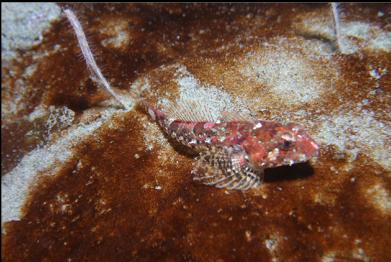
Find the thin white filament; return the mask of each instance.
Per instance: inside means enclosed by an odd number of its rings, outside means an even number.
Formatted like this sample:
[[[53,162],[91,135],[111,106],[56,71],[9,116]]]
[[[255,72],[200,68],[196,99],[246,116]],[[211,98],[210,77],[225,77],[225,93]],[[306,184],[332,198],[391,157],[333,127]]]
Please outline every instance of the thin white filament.
[[[129,106],[121,100],[120,96],[116,94],[106,79],[97,65],[93,55],[91,51],[85,35],[81,25],[79,21],[75,15],[70,9],[66,9],[64,12],[72,26],[76,35],[79,45],[88,68],[92,75],[91,79],[101,85],[126,109],[129,109]]]
[[[340,21],[338,11],[338,4],[334,2],[332,4],[331,2],[333,16],[334,20],[334,25],[336,37],[336,41],[338,50],[341,50],[341,46],[340,37],[341,39],[340,30]]]

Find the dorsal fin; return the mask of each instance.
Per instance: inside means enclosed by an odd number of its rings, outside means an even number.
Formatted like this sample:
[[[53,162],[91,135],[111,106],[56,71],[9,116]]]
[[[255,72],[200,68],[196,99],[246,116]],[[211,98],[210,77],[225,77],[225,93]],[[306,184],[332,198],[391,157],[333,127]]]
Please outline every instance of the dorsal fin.
[[[223,188],[241,190],[246,190],[260,185],[263,175],[263,171],[256,172],[247,164],[240,164],[240,154],[231,153],[224,148],[213,147],[210,151],[201,152],[194,165],[192,172],[195,175],[194,180],[199,181],[206,185],[212,185],[218,188]]]
[[[246,115],[242,113],[234,112],[229,112],[225,111],[221,113],[221,117],[219,119],[224,122],[239,121],[255,121],[256,119],[250,115]]]
[[[170,118],[173,118],[179,120],[199,122],[199,121],[214,122],[218,120],[211,111],[203,104],[198,101],[194,100],[184,100],[175,105],[171,105],[165,110]]]

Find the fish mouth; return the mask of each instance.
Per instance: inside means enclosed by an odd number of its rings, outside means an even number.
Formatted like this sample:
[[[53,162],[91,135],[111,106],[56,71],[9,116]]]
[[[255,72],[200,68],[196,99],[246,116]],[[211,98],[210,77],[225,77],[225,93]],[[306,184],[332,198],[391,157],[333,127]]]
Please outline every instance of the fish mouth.
[[[308,135],[304,135],[306,136],[302,136],[302,137],[298,142],[300,145],[300,153],[299,158],[300,162],[303,162],[302,159],[304,159],[308,160],[312,158],[317,157],[319,156],[319,152],[320,146]],[[304,155],[304,157],[302,156],[300,155]]]
[[[309,142],[312,147],[312,149],[309,155],[311,159],[314,158],[318,158],[320,154],[320,147],[312,138]]]
[[[315,162],[317,161],[319,157],[318,152],[314,155],[308,156],[304,154],[299,154],[296,158],[292,158],[284,159],[282,166],[283,165],[290,166],[301,163],[310,162],[308,161],[313,162],[313,161]]]
[[[289,156],[283,161],[285,165],[289,165],[290,166],[297,163],[301,163],[309,161],[318,159],[319,155],[320,155],[319,148],[320,148],[318,144],[316,143],[311,139],[307,139],[304,141],[302,141],[301,146],[298,151],[298,152],[293,153],[289,158]]]

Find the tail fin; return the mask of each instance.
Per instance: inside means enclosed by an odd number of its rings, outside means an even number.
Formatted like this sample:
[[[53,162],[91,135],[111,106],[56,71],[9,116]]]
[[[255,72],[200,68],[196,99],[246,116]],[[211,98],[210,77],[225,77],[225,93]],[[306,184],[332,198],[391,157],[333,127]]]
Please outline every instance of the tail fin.
[[[155,108],[149,104],[149,103],[144,100],[140,100],[137,104],[140,109],[145,112],[148,113],[153,120],[156,120],[156,117]]]
[[[88,68],[91,74],[91,79],[97,83],[105,88],[125,109],[130,109],[131,105],[121,98],[121,96],[116,93],[110,85],[109,83],[103,75],[100,69],[97,65],[93,55],[91,51],[85,35],[81,25],[79,21],[73,12],[69,9],[65,9],[64,12],[72,26],[76,35],[79,45]]]
[[[152,120],[156,121],[160,123],[163,123],[167,116],[164,112],[158,109],[147,102],[143,99],[138,101],[138,106],[149,115],[152,119]]]

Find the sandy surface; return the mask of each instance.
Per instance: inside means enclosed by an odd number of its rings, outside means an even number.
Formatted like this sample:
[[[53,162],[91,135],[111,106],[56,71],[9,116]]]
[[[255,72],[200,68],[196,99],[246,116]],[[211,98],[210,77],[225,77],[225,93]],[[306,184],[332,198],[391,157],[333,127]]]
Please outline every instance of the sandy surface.
[[[224,112],[236,112],[262,119],[301,124],[321,146],[321,157],[307,163],[267,170],[262,187],[244,192],[230,191],[205,186],[191,180],[192,156],[171,142],[158,126],[134,106],[125,111],[90,79],[73,32],[56,4],[2,4],[2,148],[2,260],[7,261],[57,260],[120,261],[125,260],[166,261],[390,261],[391,174],[391,92],[391,36],[389,4],[356,5],[340,4],[342,45],[336,49],[330,6],[324,4],[308,5],[295,4],[245,5],[134,5],[130,4],[70,5],[82,22],[99,64],[108,80],[127,99],[141,94],[164,109],[192,100],[209,109],[214,119]]]

